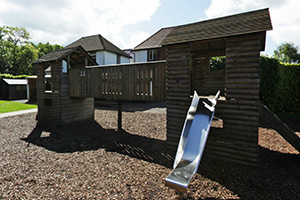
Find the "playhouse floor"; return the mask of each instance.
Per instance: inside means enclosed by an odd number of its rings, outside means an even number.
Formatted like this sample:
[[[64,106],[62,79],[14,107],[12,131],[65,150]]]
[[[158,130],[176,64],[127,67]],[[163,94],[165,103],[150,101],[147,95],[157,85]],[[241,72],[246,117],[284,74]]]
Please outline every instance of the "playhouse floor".
[[[174,199],[178,196],[174,191],[164,186],[164,179],[169,174],[173,162],[165,146],[166,134],[166,114],[131,112],[123,112],[123,132],[117,132],[117,111],[95,110],[95,121],[76,124],[63,129],[59,128],[36,128],[35,113],[26,114],[7,118],[0,119],[0,199],[112,199]],[[188,195],[188,199],[240,199],[300,199],[300,155],[273,130],[266,128],[259,128],[259,168],[255,169],[223,161],[214,160],[204,156],[200,166],[200,170],[191,183]],[[296,131],[300,131],[299,126],[295,125]]]

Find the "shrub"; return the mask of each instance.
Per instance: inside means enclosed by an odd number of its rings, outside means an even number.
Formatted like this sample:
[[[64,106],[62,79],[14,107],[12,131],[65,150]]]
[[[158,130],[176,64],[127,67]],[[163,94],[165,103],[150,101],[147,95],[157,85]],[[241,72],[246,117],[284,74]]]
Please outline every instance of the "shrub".
[[[0,79],[4,78],[11,79],[24,79],[30,75],[20,75],[16,76],[9,74],[0,74]]]
[[[287,112],[299,112],[300,110],[300,64],[297,64],[281,63],[280,66],[279,74],[281,78],[280,85],[279,83],[278,90],[281,96],[282,103],[283,103],[282,107],[282,111]]]
[[[300,64],[296,64],[280,63],[276,58],[270,58],[262,56],[260,63],[261,68],[260,79],[260,100],[266,105],[274,112],[300,112],[300,101],[299,103],[300,95]]]

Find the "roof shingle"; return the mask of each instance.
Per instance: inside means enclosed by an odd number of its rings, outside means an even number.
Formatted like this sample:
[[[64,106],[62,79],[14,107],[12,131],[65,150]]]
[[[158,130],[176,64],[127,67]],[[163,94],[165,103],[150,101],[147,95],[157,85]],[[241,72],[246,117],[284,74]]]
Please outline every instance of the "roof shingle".
[[[133,50],[141,50],[146,49],[157,48],[162,47],[162,42],[168,34],[172,31],[173,27],[168,27],[170,28],[163,28],[158,31],[151,36],[147,39],[134,48]]]
[[[169,33],[162,43],[162,45],[166,45],[194,41],[204,40],[237,35],[259,32],[268,30],[272,30],[272,26],[268,8],[259,10],[228,16],[199,22],[180,26],[174,27],[170,34]]]
[[[71,47],[65,48],[67,47],[54,51],[50,52],[46,54],[34,62],[35,63],[44,62],[57,61],[64,58],[66,56],[76,51],[76,52],[78,51],[84,53],[90,62],[95,65],[97,64],[88,54],[83,48],[84,47],[78,46],[74,46],[76,47]]]
[[[39,59],[37,60],[39,61],[46,62],[59,60],[60,59],[72,52],[79,47],[77,46],[78,47],[74,47],[64,48],[54,51],[48,53],[44,55]]]
[[[99,34],[98,35],[94,35],[80,38],[80,39],[66,46],[66,48],[78,46],[80,45],[81,46],[88,52],[104,50],[109,51],[114,53],[119,54],[123,56],[131,58],[131,56],[127,54],[109,41]]]

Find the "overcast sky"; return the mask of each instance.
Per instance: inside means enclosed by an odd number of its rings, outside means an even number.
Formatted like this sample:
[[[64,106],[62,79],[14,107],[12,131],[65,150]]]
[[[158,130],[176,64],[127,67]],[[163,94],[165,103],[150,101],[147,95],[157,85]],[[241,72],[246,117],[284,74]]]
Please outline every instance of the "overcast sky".
[[[250,0],[108,0],[43,0],[0,0],[0,25],[21,26],[25,27],[30,33],[33,43],[44,42],[56,43],[64,46],[84,36],[100,34],[122,49],[134,47],[161,28],[189,23],[252,10],[266,8],[270,8],[271,19],[274,30],[267,32],[266,54],[272,55],[275,48],[283,42],[293,42],[300,47],[300,0],[262,0],[258,1]]]

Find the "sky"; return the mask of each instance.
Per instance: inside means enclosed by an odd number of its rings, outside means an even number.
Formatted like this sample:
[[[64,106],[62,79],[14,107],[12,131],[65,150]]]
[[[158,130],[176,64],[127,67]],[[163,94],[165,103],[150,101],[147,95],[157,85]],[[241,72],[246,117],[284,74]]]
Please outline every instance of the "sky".
[[[263,53],[271,56],[277,47],[284,42],[293,42],[295,45],[300,46],[300,0],[262,0],[258,1],[248,0],[108,0],[33,0],[0,0],[0,26],[6,25],[11,26],[21,26],[26,28],[29,32],[34,43],[48,42],[65,46],[85,36],[100,34],[117,46],[122,49],[133,48],[142,42],[161,28],[191,23],[258,9],[269,8],[273,29],[267,32],[266,49]]]

